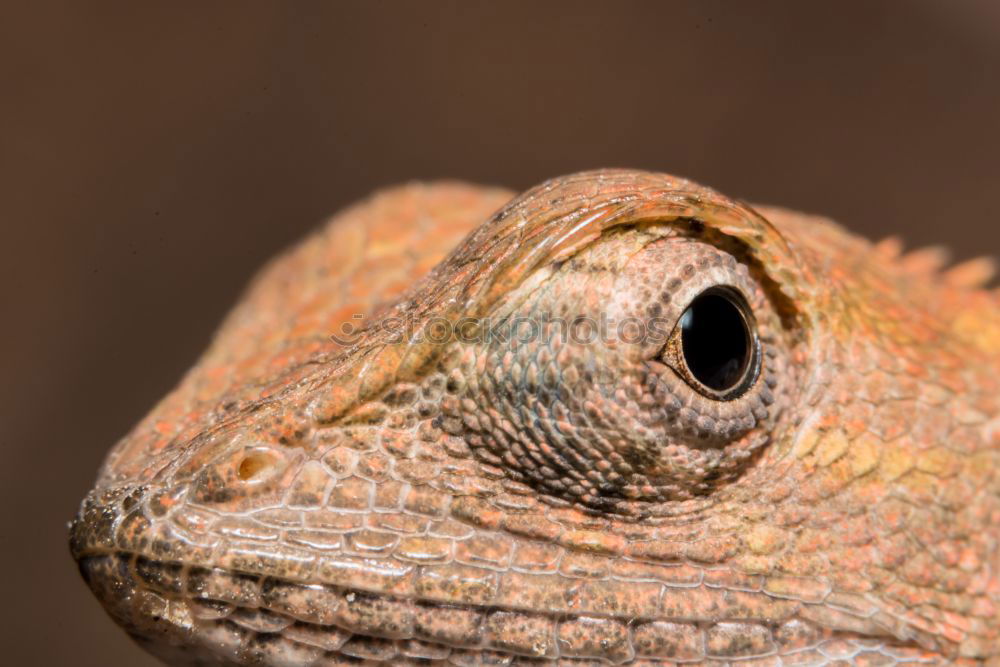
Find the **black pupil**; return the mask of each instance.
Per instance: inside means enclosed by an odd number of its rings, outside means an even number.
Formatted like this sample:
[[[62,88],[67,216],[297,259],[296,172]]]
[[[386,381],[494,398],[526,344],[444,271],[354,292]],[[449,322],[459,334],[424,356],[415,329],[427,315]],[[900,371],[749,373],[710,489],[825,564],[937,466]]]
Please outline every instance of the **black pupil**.
[[[738,305],[722,294],[709,291],[696,297],[681,318],[681,339],[684,358],[690,372],[697,380],[710,389],[721,392],[733,389],[745,375],[751,358],[751,340],[747,325]]]

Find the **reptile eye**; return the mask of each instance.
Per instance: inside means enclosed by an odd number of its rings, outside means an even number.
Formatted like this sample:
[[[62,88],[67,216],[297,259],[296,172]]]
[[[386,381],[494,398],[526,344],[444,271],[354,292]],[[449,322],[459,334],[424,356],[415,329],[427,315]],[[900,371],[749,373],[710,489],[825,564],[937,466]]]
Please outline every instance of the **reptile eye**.
[[[504,318],[532,318],[551,323],[544,346],[515,335],[470,342],[448,379],[455,378],[440,424],[451,435],[464,438],[477,457],[515,480],[536,487],[548,496],[602,512],[646,516],[646,510],[672,516],[673,508],[659,505],[707,496],[744,473],[757,459],[750,455],[770,442],[770,426],[776,423],[788,385],[777,380],[789,368],[779,319],[762,285],[737,255],[698,239],[668,235],[649,242],[644,232],[614,234],[579,252],[573,260],[556,266],[542,285],[525,284],[512,299],[516,309]],[[618,322],[615,338],[587,337],[554,325],[569,313],[592,322]],[[645,322],[647,329],[628,327]]]
[[[694,389],[707,397],[718,400],[731,400],[739,397],[756,382],[760,367],[760,347],[751,310],[738,290],[726,287],[712,287],[698,294],[684,311],[663,355]]]

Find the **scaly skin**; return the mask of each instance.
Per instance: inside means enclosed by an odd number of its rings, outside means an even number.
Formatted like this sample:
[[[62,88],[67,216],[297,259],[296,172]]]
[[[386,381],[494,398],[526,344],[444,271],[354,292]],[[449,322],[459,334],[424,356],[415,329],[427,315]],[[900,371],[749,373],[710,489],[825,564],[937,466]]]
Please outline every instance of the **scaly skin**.
[[[634,171],[599,171],[552,180],[507,203],[510,192],[456,184],[412,185],[386,191],[350,209],[263,271],[189,375],[111,453],[72,527],[72,551],[85,578],[112,617],[147,648],[170,663],[298,665],[385,664],[790,664],[1000,663],[1000,299],[979,286],[988,272],[980,261],[940,272],[933,251],[900,256],[893,242],[871,245],[825,220],[777,209],[750,207],[680,178]],[[721,283],[738,290],[752,310],[762,348],[760,376],[747,391],[730,401],[699,394],[668,353],[670,329],[699,290]],[[577,339],[545,323],[538,336],[485,335],[492,323],[582,318],[669,324],[638,339],[615,328],[598,340]],[[355,342],[342,340],[348,324],[365,326]],[[438,335],[459,322],[461,337]]]

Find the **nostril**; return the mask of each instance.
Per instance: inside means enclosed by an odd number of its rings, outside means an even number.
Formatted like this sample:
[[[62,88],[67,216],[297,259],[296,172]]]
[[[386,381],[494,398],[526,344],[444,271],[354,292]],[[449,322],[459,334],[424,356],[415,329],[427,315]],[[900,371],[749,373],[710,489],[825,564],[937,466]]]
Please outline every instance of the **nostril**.
[[[250,497],[261,497],[280,485],[281,476],[288,468],[289,458],[269,444],[253,442],[243,446],[231,440],[222,444],[228,448],[213,460],[202,466],[195,476],[188,497],[195,502],[204,503],[235,510]]]
[[[249,481],[262,476],[271,466],[272,464],[271,458],[260,452],[251,452],[245,456],[238,466],[237,474],[240,480],[245,481]]]

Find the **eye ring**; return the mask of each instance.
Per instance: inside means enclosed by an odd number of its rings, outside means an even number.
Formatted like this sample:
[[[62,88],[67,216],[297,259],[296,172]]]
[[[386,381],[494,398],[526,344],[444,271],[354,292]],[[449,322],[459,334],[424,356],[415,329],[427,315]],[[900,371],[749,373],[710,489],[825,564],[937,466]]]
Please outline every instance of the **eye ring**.
[[[761,345],[753,312],[742,293],[732,286],[717,285],[704,290],[692,299],[679,319],[660,354],[660,359],[674,370],[699,394],[716,401],[732,401],[745,394],[759,378],[761,367]]]

